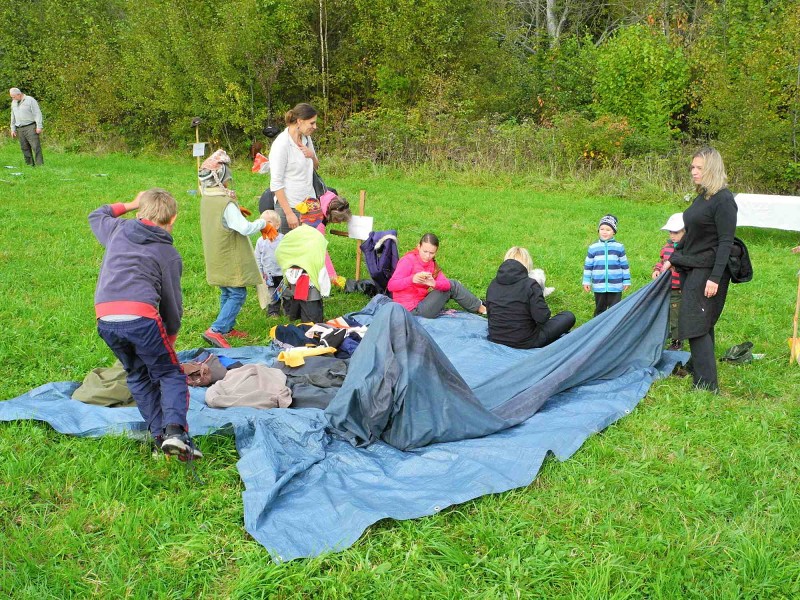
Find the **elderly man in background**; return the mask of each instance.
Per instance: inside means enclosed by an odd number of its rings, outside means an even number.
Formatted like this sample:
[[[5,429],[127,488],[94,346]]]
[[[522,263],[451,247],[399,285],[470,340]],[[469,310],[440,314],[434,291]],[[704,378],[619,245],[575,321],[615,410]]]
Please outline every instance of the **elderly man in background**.
[[[43,117],[37,101],[32,97],[24,94],[17,88],[11,88],[9,92],[11,99],[11,120],[10,125],[12,137],[18,137],[26,164],[33,166],[44,164],[39,136],[43,129]]]

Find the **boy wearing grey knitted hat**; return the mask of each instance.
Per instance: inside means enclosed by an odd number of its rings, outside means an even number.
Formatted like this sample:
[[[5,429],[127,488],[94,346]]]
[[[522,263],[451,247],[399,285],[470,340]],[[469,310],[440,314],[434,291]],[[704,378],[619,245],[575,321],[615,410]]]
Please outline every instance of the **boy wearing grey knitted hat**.
[[[598,226],[599,239],[590,245],[584,262],[583,287],[586,292],[593,291],[595,298],[595,317],[612,306],[620,302],[623,291],[629,289],[631,282],[629,264],[623,244],[615,240],[618,224],[617,218],[611,214],[606,214],[601,219]]]

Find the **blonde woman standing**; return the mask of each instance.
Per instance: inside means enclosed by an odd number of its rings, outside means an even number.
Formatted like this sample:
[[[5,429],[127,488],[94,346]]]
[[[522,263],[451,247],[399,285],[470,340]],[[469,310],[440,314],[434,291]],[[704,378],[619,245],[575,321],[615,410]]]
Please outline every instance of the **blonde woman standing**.
[[[683,213],[686,233],[670,260],[663,264],[662,272],[675,265],[681,276],[682,300],[679,315],[678,335],[682,339],[688,339],[692,357],[688,368],[692,373],[695,388],[719,393],[714,345],[714,328],[723,310],[731,277],[728,261],[735,236],[738,210],[733,195],[727,187],[727,176],[722,158],[718,151],[707,146],[694,154],[691,164],[691,176],[698,193],[691,206]]]

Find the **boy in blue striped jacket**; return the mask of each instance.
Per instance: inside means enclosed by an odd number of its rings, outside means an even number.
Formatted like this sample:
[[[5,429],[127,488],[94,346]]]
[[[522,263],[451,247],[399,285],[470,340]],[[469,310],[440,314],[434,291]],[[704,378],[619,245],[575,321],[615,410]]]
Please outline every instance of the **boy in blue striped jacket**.
[[[607,214],[600,220],[598,228],[599,240],[589,246],[584,264],[583,287],[586,292],[593,291],[595,298],[595,317],[612,306],[620,302],[623,291],[629,289],[631,281],[628,261],[623,244],[615,240],[618,222],[615,216]]]

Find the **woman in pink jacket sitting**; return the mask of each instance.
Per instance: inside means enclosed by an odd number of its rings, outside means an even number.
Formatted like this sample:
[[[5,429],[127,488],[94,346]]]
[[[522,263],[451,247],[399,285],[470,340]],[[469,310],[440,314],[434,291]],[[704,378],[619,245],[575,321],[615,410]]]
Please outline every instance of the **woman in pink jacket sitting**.
[[[388,291],[392,292],[393,300],[403,306],[413,314],[426,318],[434,318],[438,316],[448,300],[452,299],[468,312],[486,314],[486,309],[480,300],[458,281],[447,279],[434,260],[440,244],[437,236],[427,232],[421,239],[417,248],[407,253],[400,259],[387,287]]]

